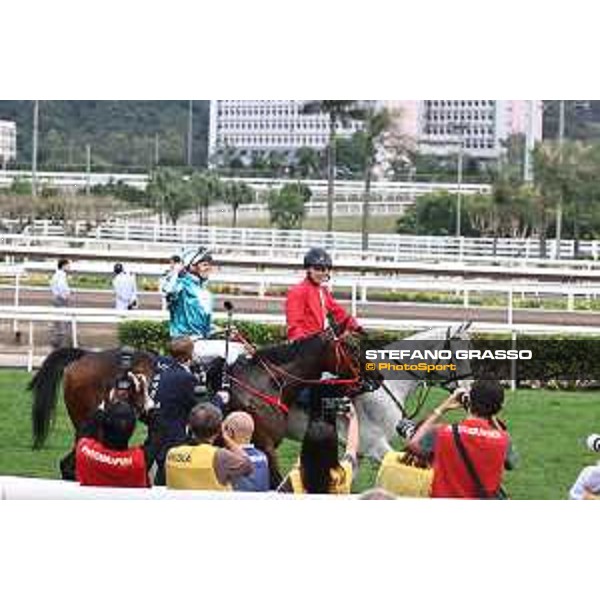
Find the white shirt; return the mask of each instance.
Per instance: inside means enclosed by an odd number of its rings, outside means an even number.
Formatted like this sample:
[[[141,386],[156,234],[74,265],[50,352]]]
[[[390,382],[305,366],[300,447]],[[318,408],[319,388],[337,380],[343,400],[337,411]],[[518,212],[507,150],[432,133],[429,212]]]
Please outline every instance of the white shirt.
[[[68,284],[67,273],[62,269],[58,269],[51,278],[50,287],[52,293],[55,298],[67,299],[71,292]]]
[[[113,288],[115,292],[115,308],[121,310],[127,310],[132,302],[137,301],[137,288],[135,278],[135,276],[125,272],[121,272],[113,278]]]
[[[583,499],[583,495],[586,490],[591,493],[598,494],[600,493],[600,464],[597,465],[585,467],[580,473],[569,493],[569,498],[575,500],[579,500]]]

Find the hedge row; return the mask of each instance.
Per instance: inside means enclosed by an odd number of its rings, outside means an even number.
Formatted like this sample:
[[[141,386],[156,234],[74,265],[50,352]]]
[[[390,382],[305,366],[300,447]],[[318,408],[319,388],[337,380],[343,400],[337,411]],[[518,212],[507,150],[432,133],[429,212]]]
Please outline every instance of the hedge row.
[[[164,353],[169,340],[169,332],[168,321],[159,322],[139,320],[140,321],[125,321],[120,323],[118,327],[118,337],[121,345],[128,346],[141,350]],[[286,339],[284,326],[243,321],[234,321],[235,326],[243,336],[256,345],[261,346],[282,343]],[[407,336],[411,332],[388,331],[377,331],[377,342],[385,344]],[[216,325],[221,327],[225,325],[224,321],[216,319]]]
[[[519,337],[518,348],[531,348],[534,352],[534,360],[519,362],[518,380],[539,381],[541,386],[559,382],[568,387],[586,387],[600,382],[600,339],[581,336],[577,337],[553,336],[540,340],[540,336],[533,338]],[[168,322],[136,321],[120,323],[118,331],[120,343],[137,349],[165,353],[169,339]],[[259,347],[283,342],[285,338],[285,327],[281,325],[264,324],[242,321],[234,321],[236,328],[248,339]],[[506,379],[510,378],[508,364],[495,361],[478,361],[470,363],[474,373]],[[473,347],[481,349],[505,348],[510,349],[510,337],[506,335],[488,335],[481,334],[473,336]],[[376,331],[369,338],[369,347],[381,347],[389,343],[409,336],[411,331]],[[224,326],[224,321],[217,321],[217,326]]]

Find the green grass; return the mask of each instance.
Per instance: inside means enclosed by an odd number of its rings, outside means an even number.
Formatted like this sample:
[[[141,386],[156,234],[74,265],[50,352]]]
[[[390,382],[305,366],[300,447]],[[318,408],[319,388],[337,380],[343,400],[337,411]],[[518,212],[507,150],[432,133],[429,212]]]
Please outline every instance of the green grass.
[[[590,392],[573,392],[530,390],[520,390],[514,395],[508,392],[506,406],[503,413],[520,456],[519,468],[507,474],[505,480],[510,497],[520,499],[564,499],[580,469],[585,465],[593,463],[596,457],[586,450],[582,441],[589,433],[600,430],[600,404],[597,394]],[[54,478],[58,478],[58,461],[69,449],[73,434],[61,400],[54,427],[45,448],[35,452],[31,450],[30,415],[31,400],[25,388],[31,376],[23,371],[5,370],[0,373],[0,474]],[[353,491],[361,491],[373,485],[377,469],[368,461],[363,461]],[[296,442],[285,441],[279,451],[282,468],[286,473],[297,458],[300,445]],[[430,410],[443,395],[440,390],[432,390],[426,408]],[[141,441],[144,432],[141,426],[135,436]]]

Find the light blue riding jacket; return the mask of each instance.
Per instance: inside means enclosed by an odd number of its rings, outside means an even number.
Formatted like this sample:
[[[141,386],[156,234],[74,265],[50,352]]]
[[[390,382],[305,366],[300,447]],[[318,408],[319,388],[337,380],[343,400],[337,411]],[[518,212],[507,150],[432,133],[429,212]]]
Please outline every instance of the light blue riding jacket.
[[[207,288],[206,281],[188,272],[180,274],[176,273],[169,273],[161,280],[161,292],[166,296],[170,317],[170,337],[193,336],[208,337],[211,331],[213,307],[213,295]]]

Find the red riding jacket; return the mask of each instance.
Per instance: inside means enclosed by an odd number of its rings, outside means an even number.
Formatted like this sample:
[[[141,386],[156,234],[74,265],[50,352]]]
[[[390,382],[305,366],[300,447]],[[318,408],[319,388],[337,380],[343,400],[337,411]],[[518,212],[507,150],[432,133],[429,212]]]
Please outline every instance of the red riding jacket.
[[[316,284],[306,277],[303,281],[289,289],[286,300],[286,306],[287,336],[290,341],[297,340],[318,333],[326,328],[327,315],[331,314],[336,323],[346,329],[353,331],[361,328],[356,321],[333,297],[328,288]]]

